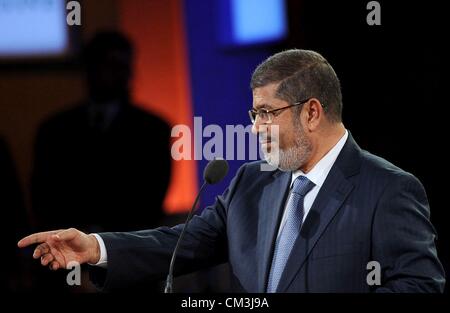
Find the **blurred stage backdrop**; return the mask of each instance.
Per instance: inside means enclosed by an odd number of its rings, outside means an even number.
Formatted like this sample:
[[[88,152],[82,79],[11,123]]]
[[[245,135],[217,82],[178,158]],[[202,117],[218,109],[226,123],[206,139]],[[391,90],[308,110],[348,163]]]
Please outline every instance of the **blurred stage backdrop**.
[[[366,21],[368,1],[278,0],[81,0],[81,25],[68,26],[66,22],[67,11],[63,0],[30,1],[0,0],[0,131],[11,180],[2,185],[1,198],[16,192],[16,207],[7,201],[0,205],[8,225],[4,230],[15,234],[13,240],[27,232],[41,229],[35,217],[30,190],[34,162],[33,149],[39,125],[55,113],[69,109],[87,96],[80,56],[81,48],[99,31],[118,30],[130,39],[136,50],[132,85],[132,100],[141,108],[156,115],[171,125],[186,124],[193,128],[193,116],[201,117],[203,127],[214,123],[225,129],[226,125],[249,125],[247,111],[253,103],[249,83],[253,69],[269,55],[287,48],[313,49],[323,54],[334,67],[342,83],[344,106],[344,122],[362,148],[379,155],[417,176],[424,185],[429,197],[433,222],[439,234],[438,246],[440,259],[449,271],[450,258],[448,246],[450,242],[442,179],[446,176],[445,158],[440,145],[444,144],[445,106],[448,101],[444,86],[445,71],[441,68],[445,58],[442,10],[430,1],[415,5],[403,1],[380,1],[382,26],[369,26]],[[208,160],[172,161],[170,184],[163,205],[169,224],[180,220],[189,208],[202,181],[203,170]],[[213,270],[195,274],[179,281],[179,291],[228,291],[226,265]],[[13,249],[18,255],[18,264],[6,287],[12,290],[27,290],[39,288],[39,280],[35,281],[36,266],[29,264],[30,255]],[[219,184],[208,187],[201,199],[200,209],[214,201],[215,196],[222,193],[244,160],[232,160],[228,177]],[[147,144],[153,145],[150,135]],[[7,191],[14,185],[14,192]]]

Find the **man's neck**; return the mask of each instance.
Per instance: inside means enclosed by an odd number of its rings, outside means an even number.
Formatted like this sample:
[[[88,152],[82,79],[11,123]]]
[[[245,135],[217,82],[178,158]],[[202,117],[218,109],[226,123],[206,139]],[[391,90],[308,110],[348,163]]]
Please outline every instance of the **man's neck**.
[[[308,173],[339,141],[345,133],[345,128],[343,124],[339,123],[331,129],[327,131],[323,132],[313,144],[314,146],[311,158],[305,165],[300,168],[304,173]]]

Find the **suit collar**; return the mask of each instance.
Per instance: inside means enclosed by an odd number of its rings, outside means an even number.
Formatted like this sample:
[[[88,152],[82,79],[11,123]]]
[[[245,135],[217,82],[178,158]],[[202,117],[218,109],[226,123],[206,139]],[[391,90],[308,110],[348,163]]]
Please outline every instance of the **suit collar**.
[[[292,173],[291,187],[294,180],[299,176],[303,176],[307,177],[310,181],[314,183],[317,188],[321,188],[328,174],[335,162],[346,142],[348,138],[348,132],[346,129],[342,136],[338,141],[314,166],[308,173],[305,173],[300,169]]]
[[[360,168],[362,159],[361,158],[361,148],[358,146],[350,132],[347,140],[333,167],[339,168],[341,172],[345,178],[350,177],[359,173]]]

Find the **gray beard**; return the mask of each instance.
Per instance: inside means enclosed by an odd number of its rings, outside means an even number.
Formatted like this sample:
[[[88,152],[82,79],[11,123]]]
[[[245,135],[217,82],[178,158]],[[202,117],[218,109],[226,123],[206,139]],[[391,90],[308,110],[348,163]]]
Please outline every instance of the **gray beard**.
[[[311,143],[307,138],[302,126],[299,120],[294,120],[294,127],[297,131],[296,132],[295,141],[293,146],[286,149],[281,149],[277,148],[273,149],[270,153],[264,153],[264,157],[268,164],[281,170],[282,171],[295,171],[302,167],[309,159],[312,153],[312,147]]]

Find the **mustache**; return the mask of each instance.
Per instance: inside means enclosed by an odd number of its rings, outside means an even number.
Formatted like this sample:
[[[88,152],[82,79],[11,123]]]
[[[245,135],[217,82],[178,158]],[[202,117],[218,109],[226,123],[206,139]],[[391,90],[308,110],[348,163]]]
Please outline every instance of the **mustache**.
[[[260,143],[271,142],[276,142],[276,140],[275,140],[270,136],[264,135],[260,135],[259,137],[259,141]]]

